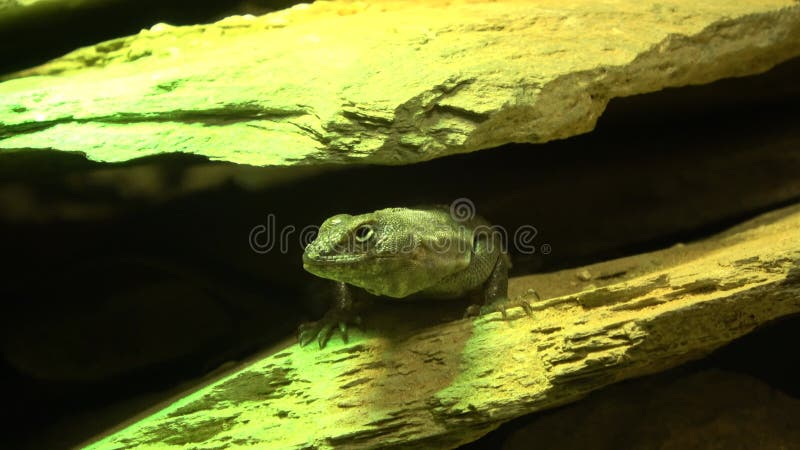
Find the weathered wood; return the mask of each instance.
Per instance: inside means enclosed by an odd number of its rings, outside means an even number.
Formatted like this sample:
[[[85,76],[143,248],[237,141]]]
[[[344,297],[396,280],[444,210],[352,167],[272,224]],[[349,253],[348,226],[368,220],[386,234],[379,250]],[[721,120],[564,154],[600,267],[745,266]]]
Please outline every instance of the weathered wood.
[[[187,444],[194,448],[250,447],[255,448],[374,448],[379,447],[450,448],[475,439],[511,418],[569,402],[615,381],[661,371],[699,357],[773,319],[800,311],[800,205],[768,214],[713,239],[554,274],[535,275],[512,280],[512,292],[520,292],[535,284],[565,295],[535,301],[535,316],[529,319],[519,308],[510,311],[508,323],[495,314],[473,320],[458,320],[417,330],[393,316],[394,327],[353,333],[349,345],[336,339],[323,350],[290,346],[177,401],[158,412],[92,445],[90,448],[176,448]],[[589,282],[596,287],[581,290]]]

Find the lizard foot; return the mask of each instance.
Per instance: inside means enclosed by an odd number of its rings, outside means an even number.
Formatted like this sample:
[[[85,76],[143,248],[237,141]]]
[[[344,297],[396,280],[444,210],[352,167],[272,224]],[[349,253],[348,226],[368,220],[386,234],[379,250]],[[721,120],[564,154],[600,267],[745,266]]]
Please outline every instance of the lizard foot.
[[[504,320],[508,319],[506,308],[521,307],[528,316],[532,318],[532,308],[526,300],[522,298],[518,298],[513,300],[504,297],[500,297],[485,305],[470,305],[464,313],[464,317],[473,317],[490,314],[496,312],[500,312]]]
[[[357,326],[360,326],[362,321],[360,316],[349,314],[345,311],[329,311],[323,318],[317,321],[308,322],[301,324],[298,328],[298,340],[301,347],[304,346],[316,338],[320,349],[324,348],[336,329],[338,329],[342,337],[343,342],[348,343],[348,324],[352,323]]]

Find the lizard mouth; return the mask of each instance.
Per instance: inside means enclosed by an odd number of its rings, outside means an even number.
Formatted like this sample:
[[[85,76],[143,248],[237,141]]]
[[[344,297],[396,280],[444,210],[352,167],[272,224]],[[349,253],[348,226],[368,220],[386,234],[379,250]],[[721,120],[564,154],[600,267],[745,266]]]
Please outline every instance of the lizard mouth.
[[[317,255],[312,257],[304,253],[303,258],[304,266],[311,265],[328,265],[359,262],[366,259],[366,255],[337,255],[323,256]]]

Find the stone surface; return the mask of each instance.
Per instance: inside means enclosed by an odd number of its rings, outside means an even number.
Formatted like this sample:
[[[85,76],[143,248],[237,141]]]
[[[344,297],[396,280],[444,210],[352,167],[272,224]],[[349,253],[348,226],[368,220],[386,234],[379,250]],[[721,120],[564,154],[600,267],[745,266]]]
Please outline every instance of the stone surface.
[[[239,14],[262,14],[282,9],[301,2],[298,0],[193,0],[189,9],[186,0],[0,0],[0,74],[6,74],[38,66],[80,48],[119,37],[132,35],[157,23],[164,22],[183,25],[214,22],[228,16]]]
[[[211,25],[184,27],[157,25],[135,36],[113,40],[80,50],[0,84],[0,149],[43,148],[84,152],[91,160],[122,161],[142,156],[174,152],[196,153],[214,159],[254,165],[283,165],[320,162],[408,163],[515,142],[544,142],[590,131],[610,98],[761,72],[800,53],[800,7],[795,0],[756,0],[698,5],[680,1],[642,2],[632,0],[551,2],[380,2],[319,2],[258,17],[231,17]]]
[[[0,0],[0,26],[13,26],[18,23],[22,23],[34,21],[50,14],[58,14],[67,15],[76,10],[97,7],[98,4],[120,2],[120,0],[71,0],[67,1],[59,0]]]
[[[611,274],[595,280],[595,287],[537,301],[533,320],[517,309],[509,312],[510,322],[505,322],[496,314],[470,320],[423,324],[427,314],[420,314],[419,305],[402,303],[378,320],[366,321],[376,327],[365,332],[352,332],[350,344],[333,341],[323,350],[290,346],[235,372],[100,441],[89,448],[179,448],[186,445],[220,446],[231,445],[284,448],[334,447],[361,448],[396,445],[431,448],[450,448],[477,438],[513,417],[568,403],[612,382],[660,371],[700,357],[767,322],[800,311],[800,205],[768,214],[706,241],[585,267],[590,273]],[[536,275],[511,280],[510,295],[518,295],[532,286],[558,280],[574,280],[575,269],[559,273]]]

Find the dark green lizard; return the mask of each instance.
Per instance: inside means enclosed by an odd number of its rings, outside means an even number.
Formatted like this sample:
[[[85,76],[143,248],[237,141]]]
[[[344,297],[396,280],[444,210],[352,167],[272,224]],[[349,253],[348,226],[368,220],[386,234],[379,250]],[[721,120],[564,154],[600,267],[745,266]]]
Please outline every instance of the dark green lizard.
[[[353,313],[353,286],[360,288],[373,295],[398,299],[421,298],[457,298],[477,293],[483,297],[483,306],[473,305],[466,310],[465,317],[499,311],[505,319],[507,306],[521,306],[530,316],[531,306],[523,300],[509,301],[507,294],[510,259],[503,246],[502,237],[485,219],[474,215],[463,220],[455,218],[448,207],[435,207],[418,208],[390,208],[360,215],[340,214],[329,218],[321,225],[317,238],[307,246],[303,255],[304,268],[313,274],[336,282],[335,304],[321,320],[301,325],[299,335],[300,344],[304,345],[316,338],[322,349],[337,327],[347,342],[347,323],[360,323],[360,318]]]

